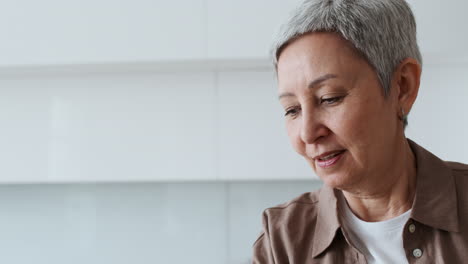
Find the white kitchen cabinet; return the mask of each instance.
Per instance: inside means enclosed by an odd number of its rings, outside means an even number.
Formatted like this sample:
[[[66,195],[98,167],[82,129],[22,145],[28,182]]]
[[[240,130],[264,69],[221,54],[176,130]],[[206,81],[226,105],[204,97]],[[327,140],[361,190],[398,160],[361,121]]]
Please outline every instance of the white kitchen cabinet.
[[[468,17],[465,15],[468,8],[468,2],[456,0],[441,1],[433,0],[429,1],[417,0],[408,0],[414,12],[417,24],[418,38],[418,42],[422,52],[428,54],[435,54],[438,56],[464,56],[468,55],[466,47],[468,47],[468,35],[466,32],[466,26],[468,22]]]
[[[273,207],[286,202],[298,196],[302,193],[309,192],[319,189],[322,184],[318,181],[277,181],[273,182],[255,182],[229,183],[229,213],[230,219],[228,223],[230,260],[227,264],[250,264],[253,262],[247,260],[252,257],[252,245],[257,239],[262,228],[262,220],[261,213],[267,208]],[[245,242],[250,240],[250,244]]]
[[[246,64],[224,61],[199,62],[192,65],[170,65],[165,69],[163,64],[146,65],[95,67],[75,67],[59,69],[37,67],[22,71],[0,71],[0,161],[0,183],[69,182],[124,182],[153,181],[157,182],[200,181],[290,180],[317,178],[310,167],[291,147],[284,127],[283,112],[277,98],[277,84],[273,73],[264,61],[258,60]],[[419,97],[409,117],[408,136],[444,159],[468,162],[468,148],[462,140],[468,129],[464,121],[466,110],[467,60],[460,58],[425,56],[426,61]]]
[[[20,0],[7,0],[0,3],[0,55],[1,59],[0,66],[7,67],[15,65],[50,65],[129,62],[201,60],[212,59],[240,59],[267,58],[272,42],[280,25],[284,23],[291,12],[302,0],[237,0],[190,0],[174,1],[124,0],[116,1],[106,0],[94,1],[90,0],[72,1],[46,0],[42,1]],[[464,34],[467,21],[464,11],[468,8],[468,2],[455,0],[445,1],[435,1],[408,0],[413,7],[418,25],[419,42],[423,52],[447,55],[467,54],[465,47],[468,46],[468,35]]]
[[[248,65],[224,62],[198,63],[199,69],[170,66],[165,74],[161,65],[127,67],[127,72],[120,72],[118,65],[108,72],[91,67],[74,67],[59,69],[39,67],[21,71],[3,71],[0,75],[1,98],[0,111],[0,140],[2,144],[1,159],[4,165],[0,166],[0,183],[63,182],[106,182],[171,181],[298,179],[309,179],[314,176],[307,165],[290,147],[284,128],[281,109],[276,97],[276,87],[274,75],[262,60]],[[151,73],[152,69],[158,69],[158,73]]]
[[[20,79],[14,80],[0,80],[0,87],[0,182],[31,182],[42,181],[48,177],[48,163],[49,145],[48,136],[50,133],[50,112],[49,95],[34,82]]]
[[[50,0],[37,1],[23,0],[9,0],[0,2],[0,48],[1,66],[100,63],[117,62],[181,60],[186,59],[199,59],[205,56],[206,40],[206,19],[203,0],[162,1],[136,0],[131,1],[91,0],[70,1]]]
[[[468,62],[464,65],[429,65],[424,68],[418,97],[412,110],[409,115],[409,124],[407,128],[406,135],[444,160],[450,160],[464,163],[468,163],[468,141],[465,136],[468,135],[468,118],[467,120],[468,106],[466,102],[468,98]]]
[[[145,184],[93,184],[89,185],[77,184],[0,186],[0,230],[2,237],[0,245],[2,249],[1,262],[15,264],[108,264],[178,264],[182,263],[199,264],[227,264],[230,215],[226,213],[231,206],[227,198],[227,183],[168,183]],[[255,220],[249,224],[259,223],[261,210],[258,206],[268,200],[263,197],[255,197],[256,212],[249,211],[244,217]],[[314,186],[308,182],[300,185],[289,184],[290,188],[288,193],[292,194],[294,189],[302,190],[306,186]],[[251,251],[243,251],[242,256],[250,256]],[[276,187],[269,184],[264,192]],[[250,225],[242,234],[249,235]],[[244,244],[250,244],[254,241],[245,240]],[[249,187],[244,193],[255,190]],[[185,251],[181,255],[181,247]]]
[[[279,25],[283,22],[289,12],[299,1],[269,0],[252,1],[212,0],[153,1],[143,0],[130,1],[126,0],[116,1],[106,0],[94,1],[90,0],[74,1],[47,0],[41,1],[19,0],[7,0],[0,3],[0,35],[2,40],[0,44],[0,66],[23,65],[43,65],[154,61],[160,61],[238,58],[266,58],[271,41]]]
[[[218,176],[220,180],[238,180],[311,179],[315,177],[311,168],[307,165],[306,161],[293,150],[289,143],[283,122],[283,112],[277,98],[275,78],[271,71],[264,72],[220,72],[218,78],[218,87],[216,136]]]
[[[272,40],[281,24],[284,23],[290,12],[301,1],[297,0],[258,0],[254,1],[242,0],[237,1],[231,0],[206,0],[207,10],[207,42],[208,58],[267,58]]]
[[[0,182],[89,182],[211,180],[215,179],[214,148],[214,90],[213,73],[196,73],[168,74],[107,74],[60,77],[38,77],[25,80],[0,80],[2,89],[1,118],[2,161],[5,165],[0,166]]]
[[[301,0],[258,0],[254,1],[242,0],[237,1],[229,0],[205,0],[207,4],[207,44],[208,58],[266,58],[269,54],[272,42],[280,26],[285,23],[292,10],[302,2]],[[427,53],[433,53],[437,56],[458,56],[462,54],[467,55],[468,37],[465,27],[467,23],[467,17],[464,12],[468,7],[468,1],[451,0],[447,1],[425,0],[408,0],[416,17],[419,42],[422,52]]]

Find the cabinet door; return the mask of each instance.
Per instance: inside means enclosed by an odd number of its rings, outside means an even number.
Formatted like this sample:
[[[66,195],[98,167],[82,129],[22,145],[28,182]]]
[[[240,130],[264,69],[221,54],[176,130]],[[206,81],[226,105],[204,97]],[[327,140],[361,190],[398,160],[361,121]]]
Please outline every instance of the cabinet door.
[[[89,75],[54,78],[39,78],[21,82],[9,81],[7,86],[2,83],[3,93],[11,97],[2,104],[2,125],[7,129],[2,131],[5,135],[0,138],[9,144],[2,146],[3,161],[11,164],[0,166],[0,181],[29,181],[36,180],[46,182],[154,181],[200,180],[214,180],[214,92],[213,75],[208,73],[174,74],[127,74]],[[21,96],[16,95],[18,89],[22,91]],[[19,163],[20,155],[22,168]]]
[[[409,124],[405,132],[408,137],[429,150],[444,160],[450,160],[464,163],[468,163],[468,124],[467,120],[468,106],[466,102],[468,95],[468,61],[463,65],[459,63],[449,64],[442,64],[436,65],[428,61],[428,65],[424,67],[421,83],[417,99],[409,115]]]
[[[468,45],[468,35],[466,29],[468,22],[468,16],[465,15],[468,8],[468,2],[452,0],[448,1],[428,0],[424,1],[416,0],[408,0],[415,15],[417,24],[418,42],[422,52],[427,54],[432,53],[444,56],[453,56],[458,57],[463,54],[468,55],[466,48]]]
[[[218,78],[217,135],[216,140],[217,150],[218,178],[225,180],[248,180],[281,179],[287,180],[294,179],[310,179],[315,177],[313,171],[302,158],[290,146],[283,122],[283,113],[277,98],[277,92],[273,72],[231,72],[229,73],[220,73]]]
[[[1,60],[0,65],[43,64],[61,64],[139,61],[197,59],[204,57],[206,45],[205,37],[206,31],[203,0],[192,0],[170,1],[156,0],[152,1],[144,0],[120,1],[103,0],[97,1],[91,0],[69,1],[50,0],[36,1],[16,0],[14,1],[2,1],[0,8],[0,29],[1,35],[0,54]]]
[[[48,164],[49,146],[48,137],[50,133],[50,98],[47,92],[39,88],[36,82],[24,79],[16,78],[18,79],[0,79],[0,183],[4,182],[12,183],[39,182],[48,178]]]
[[[242,0],[206,0],[207,4],[208,50],[208,57],[213,58],[263,58],[267,56],[273,39],[280,25],[284,23],[290,12],[300,1],[298,0],[258,0],[254,1]]]

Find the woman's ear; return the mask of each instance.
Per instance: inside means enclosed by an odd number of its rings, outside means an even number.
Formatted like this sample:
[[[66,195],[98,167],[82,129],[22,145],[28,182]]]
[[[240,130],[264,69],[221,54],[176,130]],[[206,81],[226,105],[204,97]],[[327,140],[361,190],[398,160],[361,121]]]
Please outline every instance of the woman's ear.
[[[407,114],[409,113],[415,101],[418,94],[420,83],[421,74],[422,68],[420,64],[416,60],[412,58],[405,58],[400,64],[394,74],[394,80],[396,95],[398,98],[398,103],[402,110]]]

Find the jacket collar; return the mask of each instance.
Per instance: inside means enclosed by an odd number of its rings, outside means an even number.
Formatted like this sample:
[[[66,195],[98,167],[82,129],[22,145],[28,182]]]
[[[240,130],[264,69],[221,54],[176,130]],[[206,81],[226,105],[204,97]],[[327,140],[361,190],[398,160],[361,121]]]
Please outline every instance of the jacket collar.
[[[340,223],[338,218],[337,197],[335,193],[337,191],[324,184],[320,191],[319,197],[317,221],[315,229],[312,254],[314,258],[320,254],[324,251],[330,246],[332,242],[335,237],[337,231],[340,227]]]
[[[455,184],[451,169],[440,159],[414,142],[408,139],[411,148],[416,157],[417,169],[417,182],[415,198],[413,204],[411,218],[426,225],[436,228],[452,232],[459,232],[459,227]],[[337,231],[341,226],[338,215],[337,196],[337,191],[325,185],[320,190],[318,206],[318,212],[312,251],[313,257],[315,258],[329,247],[335,238]]]
[[[431,227],[444,230],[451,232],[459,232],[458,209],[455,181],[451,170],[446,163],[425,149],[408,139],[411,148],[416,157],[417,163],[417,180],[416,193],[412,209],[411,218],[419,222]]]

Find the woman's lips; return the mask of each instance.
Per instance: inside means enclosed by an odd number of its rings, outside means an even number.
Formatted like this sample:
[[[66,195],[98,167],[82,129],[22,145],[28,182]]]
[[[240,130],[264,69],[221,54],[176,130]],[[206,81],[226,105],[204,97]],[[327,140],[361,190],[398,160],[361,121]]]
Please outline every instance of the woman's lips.
[[[327,168],[332,166],[336,164],[341,158],[345,152],[344,150],[337,155],[332,158],[327,160],[323,160],[317,159],[316,160],[317,165],[322,168]]]

